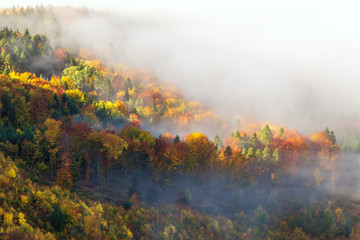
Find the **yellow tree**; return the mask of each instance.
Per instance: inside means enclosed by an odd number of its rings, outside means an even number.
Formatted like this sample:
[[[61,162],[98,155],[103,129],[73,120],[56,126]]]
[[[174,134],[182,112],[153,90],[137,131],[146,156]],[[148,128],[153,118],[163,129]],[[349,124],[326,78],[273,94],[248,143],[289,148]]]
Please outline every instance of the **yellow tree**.
[[[54,173],[54,166],[56,162],[57,156],[57,154],[59,150],[59,146],[57,141],[59,137],[62,132],[61,127],[62,123],[61,122],[51,118],[47,118],[44,123],[45,128],[46,126],[45,134],[45,138],[49,145],[50,161],[50,171],[51,179],[53,179]]]
[[[185,162],[185,171],[193,175],[196,173],[197,169],[201,168],[205,170],[211,166],[211,162],[216,155],[217,148],[214,143],[209,140],[206,136],[197,132],[189,134],[186,140],[186,144],[188,147],[188,156]]]
[[[115,133],[107,132],[103,131],[102,133],[101,141],[102,145],[101,152],[105,153],[106,157],[105,159],[107,164],[107,169],[108,185],[110,182],[110,168],[114,161],[116,162],[118,160],[122,153],[125,148],[126,150],[128,146],[127,142],[126,142],[117,135],[113,134]]]

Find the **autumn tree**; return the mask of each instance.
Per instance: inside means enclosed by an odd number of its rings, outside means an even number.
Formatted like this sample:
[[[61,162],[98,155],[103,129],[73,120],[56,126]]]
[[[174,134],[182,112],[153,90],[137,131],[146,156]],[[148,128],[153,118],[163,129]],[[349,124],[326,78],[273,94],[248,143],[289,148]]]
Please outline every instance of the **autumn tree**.
[[[313,143],[313,150],[317,151],[318,156],[319,160],[319,164],[320,168],[317,170],[325,171],[326,174],[329,170],[331,174],[330,179],[333,186],[334,186],[335,182],[335,163],[338,157],[338,153],[340,149],[336,143],[336,140],[334,135],[332,131],[329,131],[329,129],[325,129],[325,131],[321,131],[313,134],[312,133],[311,140]]]
[[[67,154],[64,153],[62,157],[61,163],[60,164],[58,172],[57,170],[56,182],[58,185],[69,188],[70,187],[71,187],[73,183],[73,179],[71,171],[71,160],[72,159],[68,158]]]
[[[126,149],[125,154],[127,159],[124,163],[125,166],[136,171],[139,175],[139,181],[141,187],[142,185],[142,177],[144,169],[149,168],[150,166],[150,162],[154,155],[155,138],[149,133],[151,132],[145,131],[140,129],[135,126],[130,125],[126,127],[119,130],[117,134],[121,138],[128,144],[128,148]]]
[[[200,169],[204,170],[208,170],[210,168],[211,164],[214,159],[216,152],[216,148],[215,144],[210,141],[206,136],[202,134],[197,132],[198,133],[193,133],[189,134],[186,140],[186,144],[188,147],[188,156],[184,164],[184,168],[187,173],[193,175]]]
[[[103,132],[103,134],[101,138],[102,148],[101,147],[101,152],[105,154],[105,158],[107,167],[107,170],[108,184],[110,184],[110,169],[113,163],[119,160],[119,159],[122,154],[123,150],[127,148],[128,147],[128,143],[126,142],[117,135],[115,133],[107,132]]]
[[[58,139],[60,135],[62,132],[61,127],[62,123],[59,121],[49,118],[44,122],[44,125],[46,129],[44,134],[45,138],[49,145],[50,161],[50,175],[52,180],[54,177],[54,170],[57,158],[57,154],[59,150]]]

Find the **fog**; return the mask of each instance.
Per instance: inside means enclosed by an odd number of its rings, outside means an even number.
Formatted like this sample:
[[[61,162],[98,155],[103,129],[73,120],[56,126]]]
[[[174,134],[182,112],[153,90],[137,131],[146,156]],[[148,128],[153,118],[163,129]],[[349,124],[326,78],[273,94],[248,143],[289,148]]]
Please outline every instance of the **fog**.
[[[130,3],[124,1],[118,2],[104,1],[102,5],[91,2],[87,5],[95,10],[82,9],[82,14],[77,10],[70,8],[57,8],[53,10],[61,27],[62,43],[66,46],[74,45],[91,49],[100,57],[116,62],[123,62],[130,66],[148,69],[164,82],[170,82],[179,87],[187,98],[199,100],[212,107],[214,111],[223,114],[230,122],[235,115],[244,115],[261,122],[272,122],[307,133],[323,129],[327,126],[340,130],[344,120],[355,122],[359,120],[360,95],[358,95],[360,71],[358,67],[360,62],[360,35],[356,25],[360,20],[358,3],[347,1],[338,4],[334,1],[270,1],[259,0],[255,1],[195,2],[186,1],[174,5],[158,0],[151,4],[141,1]],[[25,24],[34,32],[47,33],[48,29],[31,29],[31,24]],[[65,3],[75,6],[80,6],[85,3]],[[32,4],[47,4],[44,0]],[[13,23],[1,22],[1,25]]]

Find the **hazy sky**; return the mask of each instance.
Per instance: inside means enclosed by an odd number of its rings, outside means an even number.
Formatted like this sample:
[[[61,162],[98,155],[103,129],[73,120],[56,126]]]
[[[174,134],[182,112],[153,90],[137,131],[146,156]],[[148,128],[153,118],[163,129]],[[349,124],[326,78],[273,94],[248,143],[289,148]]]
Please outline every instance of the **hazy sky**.
[[[343,118],[358,119],[360,106],[360,33],[358,25],[360,21],[360,1],[341,1],[279,0],[229,1],[196,1],[192,0],[174,1],[164,0],[88,1],[16,1],[2,0],[0,7],[23,6],[40,4],[67,5],[114,11],[129,18],[156,23],[148,28],[140,27],[126,32],[126,40],[120,40],[116,27],[102,25],[97,29],[94,23],[80,25],[86,29],[83,41],[89,41],[89,32],[93,33],[94,41],[112,43],[121,53],[121,60],[133,65],[152,69],[156,75],[165,80],[174,81],[189,97],[196,98],[215,107],[215,110],[231,115],[237,114],[252,116],[263,121],[273,121],[288,126],[302,129],[323,127]],[[76,30],[76,22],[71,26]],[[97,39],[104,35],[105,39]]]

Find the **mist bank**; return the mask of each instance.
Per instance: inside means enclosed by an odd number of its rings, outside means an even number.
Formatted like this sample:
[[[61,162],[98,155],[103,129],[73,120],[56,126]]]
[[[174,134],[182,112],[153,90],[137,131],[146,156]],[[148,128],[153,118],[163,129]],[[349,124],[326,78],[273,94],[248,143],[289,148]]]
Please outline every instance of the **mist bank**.
[[[186,98],[199,100],[230,119],[237,115],[249,117],[259,122],[272,122],[307,133],[324,128],[328,126],[338,132],[343,131],[348,121],[355,122],[359,120],[359,116],[354,110],[360,108],[360,100],[357,93],[359,73],[357,67],[359,59],[358,36],[350,29],[355,16],[351,15],[336,22],[331,17],[335,10],[333,5],[325,6],[322,18],[318,17],[318,10],[312,7],[308,9],[302,8],[295,10],[291,5],[285,5],[280,12],[272,7],[267,10],[242,3],[235,8],[241,9],[241,14],[229,14],[225,16],[222,12],[187,12],[179,11],[172,15],[163,11],[155,14],[117,9],[111,12],[65,7],[46,7],[49,9],[43,16],[36,13],[10,18],[3,18],[0,25],[18,29],[28,28],[33,33],[47,34],[54,44],[59,44],[74,49],[88,49],[104,60],[116,63],[122,62],[134,67],[148,69],[158,78],[165,82],[169,81],[179,87]],[[45,24],[36,24],[44,17],[49,19]],[[341,29],[340,25],[349,25],[349,29]],[[305,6],[311,3],[305,2]]]
[[[260,177],[254,183],[246,182],[246,177],[236,180],[230,185],[226,176],[221,173],[201,171],[195,176],[184,174],[178,174],[168,175],[159,182],[154,174],[150,169],[143,168],[141,172],[117,172],[119,166],[115,167],[111,174],[112,178],[111,184],[100,189],[105,200],[113,204],[122,205],[129,204],[128,199],[135,194],[137,199],[148,206],[160,207],[179,203],[179,193],[185,191],[191,196],[187,205],[207,215],[235,218],[238,214],[244,213],[250,217],[260,205],[269,211],[277,210],[274,214],[282,219],[288,217],[289,212],[286,205],[296,204],[296,209],[305,209],[330,199],[345,199],[358,201],[360,194],[360,179],[357,173],[360,168],[359,162],[360,154],[342,154],[336,164],[335,179],[332,181],[330,172],[325,173],[319,183],[315,176],[315,166],[299,167],[297,173],[292,176],[285,172],[277,171],[275,179]],[[84,185],[89,189],[97,187],[90,182]],[[78,187],[83,188],[83,182],[79,182]],[[313,161],[316,162],[317,156],[312,156]]]

